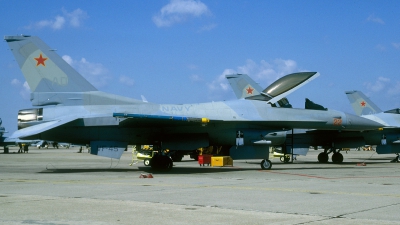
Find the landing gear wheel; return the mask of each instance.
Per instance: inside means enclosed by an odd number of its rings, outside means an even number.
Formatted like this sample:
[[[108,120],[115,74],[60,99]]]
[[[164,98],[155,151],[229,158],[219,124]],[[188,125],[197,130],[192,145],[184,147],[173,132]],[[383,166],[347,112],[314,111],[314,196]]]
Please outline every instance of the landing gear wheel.
[[[158,170],[169,171],[173,166],[173,162],[171,158],[165,155],[154,155],[150,161],[150,166],[151,164],[152,169]]]
[[[183,155],[179,154],[175,154],[171,156],[171,157],[174,163],[175,162],[181,162],[183,157]]]
[[[270,170],[272,166],[272,164],[270,160],[266,159],[264,160],[262,160],[261,163],[261,168],[264,170]]]
[[[150,166],[150,159],[144,159],[144,165],[146,166]]]
[[[327,153],[323,152],[319,154],[318,157],[318,161],[321,163],[327,163],[329,158],[329,155]]]
[[[343,155],[340,153],[337,152],[333,154],[332,157],[332,162],[335,163],[342,163],[343,161]]]
[[[281,156],[280,159],[281,162],[286,163],[290,162],[290,156],[288,155],[284,155],[286,156]]]

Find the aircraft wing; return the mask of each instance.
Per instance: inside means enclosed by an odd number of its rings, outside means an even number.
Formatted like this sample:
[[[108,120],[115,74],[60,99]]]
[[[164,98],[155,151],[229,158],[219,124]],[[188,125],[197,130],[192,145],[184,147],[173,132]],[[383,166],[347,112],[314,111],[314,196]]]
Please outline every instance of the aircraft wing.
[[[78,119],[80,118],[72,117],[68,117],[68,118],[41,123],[37,125],[35,125],[22,129],[16,131],[8,138],[24,138],[33,136],[49,130],[73,121]]]

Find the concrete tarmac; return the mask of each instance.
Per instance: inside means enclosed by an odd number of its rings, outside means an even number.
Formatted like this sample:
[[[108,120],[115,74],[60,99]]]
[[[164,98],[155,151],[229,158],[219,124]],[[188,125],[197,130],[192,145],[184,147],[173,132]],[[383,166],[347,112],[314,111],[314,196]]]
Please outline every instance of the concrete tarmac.
[[[31,147],[28,153],[17,154],[17,148],[11,148],[9,154],[0,154],[0,224],[44,224],[48,225],[73,224],[311,224],[400,224],[400,163],[389,163],[394,155],[379,155],[370,151],[350,151],[344,154],[344,162],[340,164],[327,163],[323,164],[317,163],[317,156],[321,151],[310,150],[308,156],[299,156],[295,163],[285,164],[280,162],[278,158],[272,159],[273,165],[272,169],[267,171],[260,169],[260,160],[234,160],[234,167],[201,167],[197,162],[185,157],[182,162],[176,162],[170,172],[156,172],[144,166],[142,161],[131,166],[132,152],[125,152],[119,161],[83,153],[77,153],[78,149],[38,149]],[[139,178],[141,174],[150,174],[155,178]]]

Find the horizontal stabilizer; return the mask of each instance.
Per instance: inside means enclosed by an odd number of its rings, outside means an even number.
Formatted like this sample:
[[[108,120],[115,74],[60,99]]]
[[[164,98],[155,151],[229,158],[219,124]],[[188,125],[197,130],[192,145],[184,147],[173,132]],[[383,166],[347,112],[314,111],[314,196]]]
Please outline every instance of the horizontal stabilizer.
[[[16,131],[12,134],[10,138],[27,138],[44,132],[54,128],[78,119],[79,118],[73,117],[69,118],[67,118],[60,120],[56,120],[42,123],[22,129]]]

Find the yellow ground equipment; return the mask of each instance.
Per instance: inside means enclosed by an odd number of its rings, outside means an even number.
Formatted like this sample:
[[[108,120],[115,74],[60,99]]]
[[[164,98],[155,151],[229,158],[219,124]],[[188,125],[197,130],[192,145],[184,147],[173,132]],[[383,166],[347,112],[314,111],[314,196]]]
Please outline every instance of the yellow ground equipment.
[[[138,160],[144,160],[144,164],[145,166],[149,166],[150,164],[150,159],[155,155],[153,154],[157,154],[157,151],[140,151],[142,152],[138,152],[137,155],[136,154]]]
[[[212,157],[211,158],[211,166],[214,167],[233,166],[233,161],[231,157],[227,156],[214,156]]]

